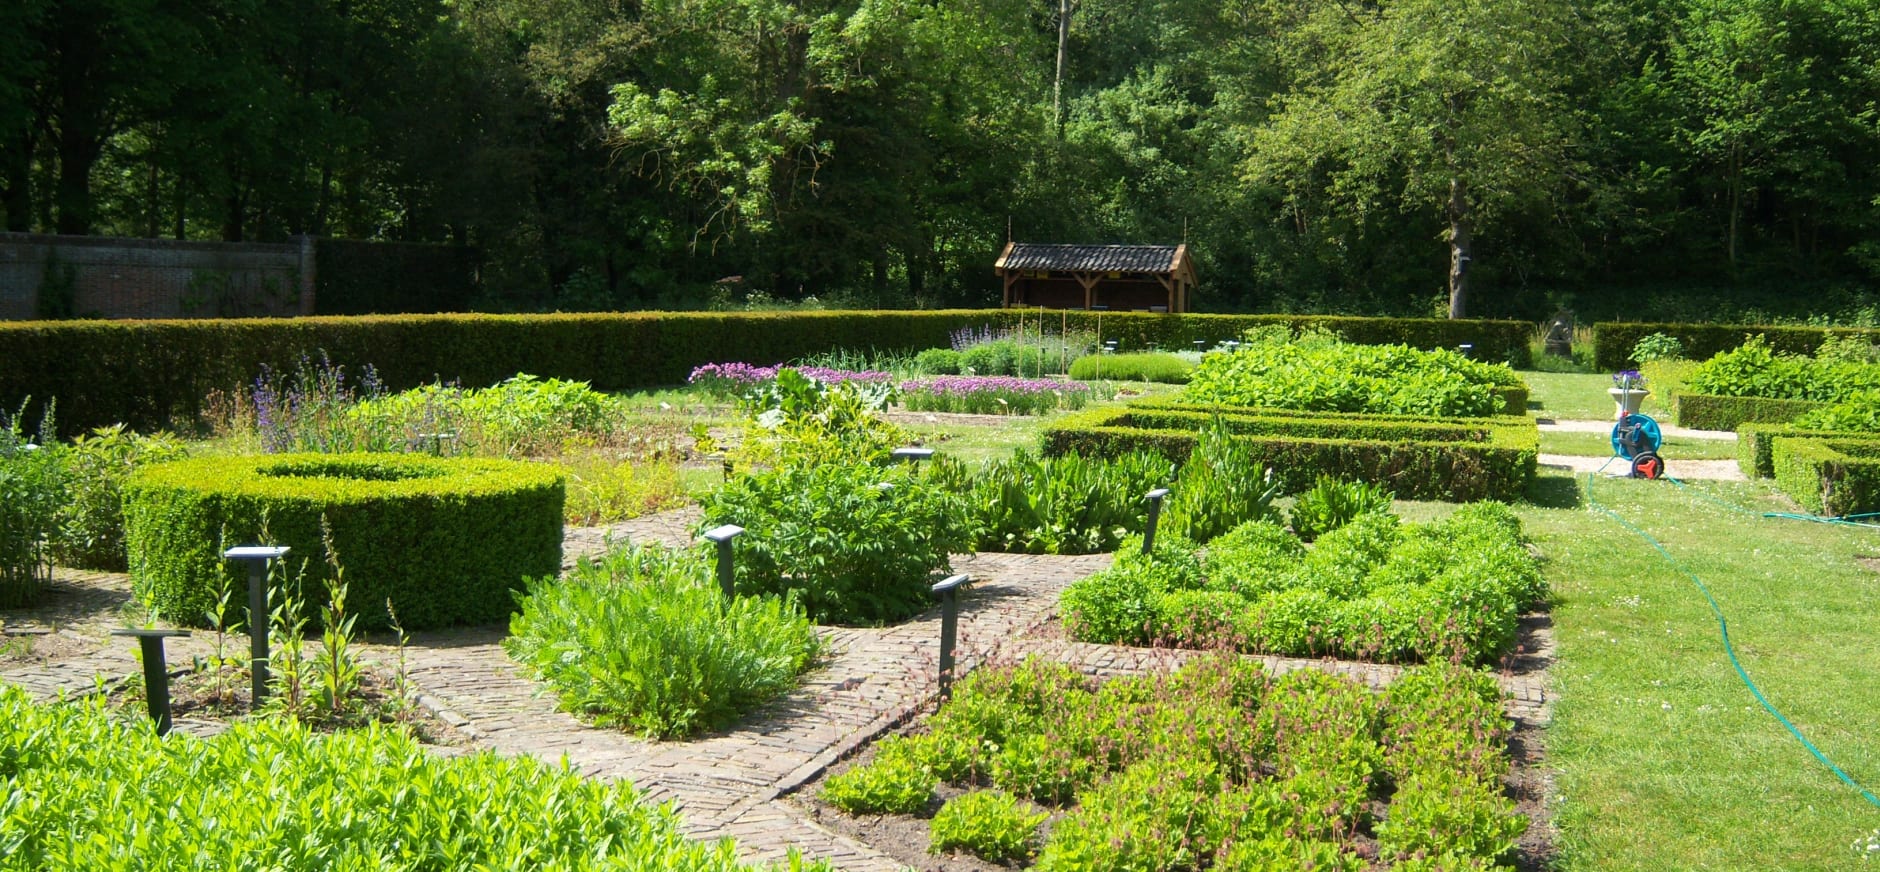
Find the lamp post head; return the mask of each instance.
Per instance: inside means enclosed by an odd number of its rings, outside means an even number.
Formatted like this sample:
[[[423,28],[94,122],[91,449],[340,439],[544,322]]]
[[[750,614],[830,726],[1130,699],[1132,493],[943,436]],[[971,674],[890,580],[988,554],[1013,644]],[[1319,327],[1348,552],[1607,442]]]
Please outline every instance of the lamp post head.
[[[705,538],[718,543],[728,542],[746,531],[740,526],[727,524],[715,528],[704,533]]]

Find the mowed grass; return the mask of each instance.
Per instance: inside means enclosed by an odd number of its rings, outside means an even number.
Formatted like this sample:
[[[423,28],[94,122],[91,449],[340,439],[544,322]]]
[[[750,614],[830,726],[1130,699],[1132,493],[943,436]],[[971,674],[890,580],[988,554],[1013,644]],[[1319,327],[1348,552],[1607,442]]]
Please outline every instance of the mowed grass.
[[[1610,433],[1588,433],[1543,430],[1540,434],[1540,451],[1544,453],[1582,456],[1603,457],[1613,455]],[[1678,435],[1667,435],[1663,439],[1659,454],[1669,462],[1676,459],[1700,460],[1735,459],[1736,443],[1732,440],[1707,439]]]
[[[1552,373],[1521,371],[1518,375],[1528,384],[1530,413],[1540,417],[1568,420],[1612,420],[1615,416],[1615,406],[1606,391],[1613,386],[1610,374]],[[1663,422],[1669,422],[1674,416],[1660,394],[1655,393],[1644,400],[1639,411]]]
[[[1555,719],[1547,737],[1548,765],[1558,772],[1553,812],[1564,870],[1818,870],[1867,868],[1853,845],[1880,830],[1880,811],[1839,780],[1758,705],[1729,663],[1714,617],[1693,582],[1634,532],[1587,505],[1555,509],[1529,505],[1518,508],[1541,551],[1557,600],[1552,613],[1559,654],[1551,672]],[[1880,684],[1873,680],[1880,653],[1874,606],[1880,599],[1880,576],[1856,558],[1880,553],[1880,531],[1761,518],[1755,512],[1792,508],[1765,484],[1704,482],[1682,489],[1670,483],[1603,479],[1591,484],[1593,499],[1650,534],[1709,587],[1723,609],[1742,664],[1768,697],[1826,754],[1869,790],[1880,783]],[[1583,477],[1573,483],[1544,479],[1536,489],[1557,501],[1589,486]]]

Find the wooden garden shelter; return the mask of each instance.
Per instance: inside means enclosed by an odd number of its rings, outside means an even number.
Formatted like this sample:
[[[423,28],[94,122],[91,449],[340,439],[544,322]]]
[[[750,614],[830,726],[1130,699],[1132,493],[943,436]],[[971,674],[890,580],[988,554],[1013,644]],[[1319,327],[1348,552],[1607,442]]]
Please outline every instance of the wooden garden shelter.
[[[1009,242],[994,265],[1004,284],[1003,307],[1033,307],[1151,311],[1178,313],[1189,311],[1189,292],[1197,281],[1185,245],[1090,245],[1022,243]]]

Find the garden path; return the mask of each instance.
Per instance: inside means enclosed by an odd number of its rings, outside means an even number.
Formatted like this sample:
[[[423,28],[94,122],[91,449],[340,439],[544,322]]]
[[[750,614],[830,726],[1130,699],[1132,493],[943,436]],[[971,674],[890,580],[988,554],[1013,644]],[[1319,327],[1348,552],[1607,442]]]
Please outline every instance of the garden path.
[[[930,707],[935,699],[939,616],[937,608],[901,625],[884,628],[823,628],[828,654],[795,691],[751,714],[737,727],[685,742],[654,742],[585,724],[557,707],[504,653],[500,626],[417,633],[405,651],[405,666],[423,704],[470,739],[443,754],[485,749],[566,764],[587,776],[632,781],[651,801],[671,801],[680,810],[686,831],[700,838],[734,837],[749,861],[782,860],[791,848],[849,870],[892,872],[903,864],[856,840],[831,832],[782,799],[831,765]],[[975,579],[962,599],[958,650],[962,672],[987,661],[1016,659],[1033,652],[1104,676],[1175,667],[1197,653],[1072,643],[1052,631],[1057,595],[1068,584],[1109,564],[1109,555],[1072,557],[981,553],[954,556],[953,568]],[[48,662],[0,667],[0,679],[44,697],[91,691],[100,675],[119,676],[136,669],[128,643],[104,636],[131,606],[126,576],[61,570],[42,608],[11,620],[55,627],[77,646]],[[1535,617],[1523,629],[1523,653],[1503,678],[1511,714],[1531,726],[1544,726],[1549,716],[1544,667],[1552,660],[1551,633],[1544,618]],[[683,510],[604,528],[569,529],[564,549],[570,559],[600,550],[607,539],[676,545],[691,541],[697,510]],[[1400,672],[1394,666],[1261,657],[1274,674],[1302,668],[1324,668],[1381,688]],[[209,651],[212,636],[173,640],[172,664]],[[397,650],[379,641],[359,645],[362,657],[390,664]],[[214,726],[179,720],[179,729],[206,733]]]

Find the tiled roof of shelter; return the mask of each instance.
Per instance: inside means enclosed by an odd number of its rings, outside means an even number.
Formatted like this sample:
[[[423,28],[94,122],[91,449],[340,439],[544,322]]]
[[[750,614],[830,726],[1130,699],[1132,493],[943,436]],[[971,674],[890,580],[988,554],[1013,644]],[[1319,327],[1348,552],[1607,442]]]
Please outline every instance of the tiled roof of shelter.
[[[1166,273],[1175,270],[1178,245],[1090,245],[1014,243],[997,267],[1008,270],[1039,270]]]

